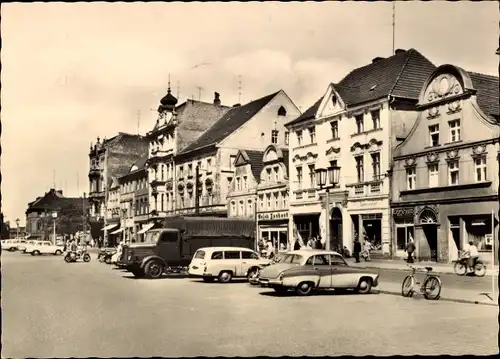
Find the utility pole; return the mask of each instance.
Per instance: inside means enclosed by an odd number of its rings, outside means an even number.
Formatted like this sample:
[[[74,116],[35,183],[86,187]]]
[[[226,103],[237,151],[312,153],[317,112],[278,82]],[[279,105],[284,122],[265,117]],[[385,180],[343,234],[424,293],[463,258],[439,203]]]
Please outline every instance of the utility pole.
[[[199,215],[199,205],[200,207],[199,198],[199,167],[200,166],[196,165],[195,176],[195,215]]]
[[[201,93],[203,89],[202,87],[198,86],[197,87],[199,95],[198,100],[199,101],[201,101]]]

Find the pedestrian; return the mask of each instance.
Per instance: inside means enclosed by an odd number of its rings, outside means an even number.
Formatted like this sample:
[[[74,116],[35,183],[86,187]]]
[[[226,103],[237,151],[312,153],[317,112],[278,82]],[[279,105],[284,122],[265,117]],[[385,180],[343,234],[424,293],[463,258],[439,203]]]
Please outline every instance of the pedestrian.
[[[274,251],[273,244],[271,240],[269,240],[268,239],[266,248],[267,256],[269,259],[273,257],[274,257]]]
[[[307,248],[313,248],[314,244],[314,240],[313,237],[309,237],[309,238],[306,245]]]
[[[414,243],[413,238],[410,237],[409,241],[406,246],[405,251],[406,251],[408,255],[407,259],[407,263],[414,263],[413,254],[416,248]]]
[[[371,261],[370,254],[371,248],[372,250],[372,245],[370,241],[369,240],[365,240],[364,247],[363,246],[363,251],[362,255],[366,262],[367,261]]]
[[[354,243],[353,254],[357,264],[358,263],[360,262],[361,243],[360,243],[358,238],[356,238]]]
[[[321,240],[321,236],[317,236],[319,237],[316,237],[314,244],[314,249],[323,249],[323,246]]]

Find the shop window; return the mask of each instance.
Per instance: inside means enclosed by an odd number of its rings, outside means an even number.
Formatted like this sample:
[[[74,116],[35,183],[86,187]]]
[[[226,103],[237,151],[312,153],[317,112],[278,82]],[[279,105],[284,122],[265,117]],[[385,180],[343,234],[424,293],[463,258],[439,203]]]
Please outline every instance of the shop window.
[[[396,234],[397,238],[396,239],[397,249],[400,250],[405,250],[407,244],[410,240],[414,238],[414,227],[413,222],[408,221],[401,224],[397,224],[396,227]]]

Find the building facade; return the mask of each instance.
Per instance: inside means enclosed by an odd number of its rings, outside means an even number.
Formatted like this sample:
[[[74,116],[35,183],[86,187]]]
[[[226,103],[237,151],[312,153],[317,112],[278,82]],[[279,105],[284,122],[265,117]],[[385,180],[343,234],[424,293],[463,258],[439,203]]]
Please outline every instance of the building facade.
[[[144,241],[144,232],[153,226],[149,224],[149,190],[148,175],[145,167],[146,161],[146,157],[132,165],[129,172],[118,179],[120,184],[120,210],[121,214],[120,223],[120,229],[111,233],[122,233],[123,239],[132,243]]]
[[[137,161],[147,155],[148,147],[148,142],[146,138],[142,136],[129,134],[121,132],[118,135],[110,139],[105,139],[101,142],[98,137],[96,144],[91,146],[89,154],[89,190],[90,212],[90,222],[92,229],[92,236],[94,239],[103,235],[102,229],[107,226],[107,212],[106,207],[109,195],[109,184],[112,177],[119,177],[128,172],[131,166]],[[107,229],[104,232],[104,239],[107,240]]]
[[[105,246],[113,246],[118,243],[121,236],[121,219],[120,196],[120,184],[117,177],[112,176],[109,183],[108,195],[106,209],[106,226],[101,229],[101,236],[104,240],[104,232],[107,231],[107,241],[102,243]]]
[[[194,215],[227,216],[227,196],[231,189],[235,167],[235,159],[240,149],[258,151],[263,151],[270,143],[286,147],[288,139],[288,132],[284,126],[287,122],[300,115],[300,112],[283,90],[277,92],[246,104],[242,106],[236,105],[196,140],[179,153],[175,158],[177,183],[177,213],[184,215]],[[194,180],[198,172],[198,190],[195,189]]]
[[[498,237],[493,229],[498,225],[499,137],[499,77],[468,72],[454,65],[443,65],[436,69],[423,85],[419,99],[419,116],[407,139],[396,149],[394,159],[394,178],[392,210],[394,221],[393,243],[399,255],[403,255],[403,250],[409,238],[414,238],[417,248],[416,252],[419,259],[449,262],[457,258],[458,253],[470,239],[477,245],[483,260],[490,261],[493,242],[498,249]]]
[[[353,70],[337,84],[330,84],[322,97],[301,116],[287,125],[291,132],[289,164],[290,172],[290,233],[297,231],[304,238],[320,235],[326,248],[339,249],[345,246],[352,252],[353,248],[353,238],[359,238],[362,244],[366,238],[375,245],[381,255],[392,254],[390,222],[390,196],[392,151],[407,134],[418,116],[416,108],[420,88],[435,66],[417,51],[411,50],[396,50],[396,54],[388,58],[374,58],[371,64]],[[333,165],[340,166],[340,182],[333,188],[323,189],[317,187],[315,172],[319,168],[326,168]]]
[[[270,241],[272,242],[275,252],[291,249],[291,239],[288,234],[289,218],[289,192],[288,169],[288,149],[282,148],[275,145],[270,145],[265,150],[262,157],[262,168],[259,174],[259,181],[257,189],[256,220],[256,225],[258,233],[258,238],[265,242]]]
[[[172,94],[169,86],[167,95],[162,99],[158,110],[159,116],[155,126],[147,135],[149,141],[148,172],[148,181],[150,185],[149,198],[149,206],[152,218],[162,218],[175,215],[177,206],[176,197],[176,187],[177,183],[175,157],[178,152],[194,141],[206,130],[218,120],[230,109],[226,106],[222,106],[218,93],[215,93],[214,103],[207,103],[199,101],[189,100],[176,107],[177,100]]]

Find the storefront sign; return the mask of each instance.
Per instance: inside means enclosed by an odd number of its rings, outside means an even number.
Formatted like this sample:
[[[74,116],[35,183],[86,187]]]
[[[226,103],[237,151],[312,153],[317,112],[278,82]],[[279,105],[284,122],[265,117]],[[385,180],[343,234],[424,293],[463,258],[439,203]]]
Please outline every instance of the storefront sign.
[[[354,210],[357,208],[362,209],[380,209],[385,208],[388,206],[387,201],[381,200],[364,200],[360,201],[350,201],[349,204],[349,209]]]
[[[277,220],[288,219],[288,211],[280,211],[280,212],[260,213],[257,214],[257,218],[259,221],[272,220]]]
[[[398,218],[396,217],[405,218],[413,217],[415,214],[415,208],[413,207],[405,207],[401,208],[394,208],[393,211],[393,217]]]

